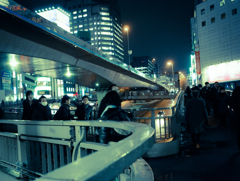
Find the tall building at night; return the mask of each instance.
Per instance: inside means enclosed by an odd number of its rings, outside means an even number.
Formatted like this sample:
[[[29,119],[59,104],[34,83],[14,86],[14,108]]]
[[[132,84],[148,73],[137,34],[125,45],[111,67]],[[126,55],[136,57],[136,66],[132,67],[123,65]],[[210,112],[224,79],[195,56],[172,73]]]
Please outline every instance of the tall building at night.
[[[153,59],[149,56],[142,56],[140,57],[133,57],[133,60],[131,64],[132,66],[133,67],[139,71],[150,76],[153,76],[155,67],[154,66],[153,61],[152,63]]]
[[[227,89],[234,89],[236,85],[240,82],[240,37],[240,33],[239,29],[240,25],[240,0],[209,0],[202,2],[196,6],[196,17],[193,19],[191,19],[192,29],[192,53],[191,57],[192,61],[192,68],[196,67],[196,71],[199,83],[203,83],[207,82],[213,83],[217,81],[221,83]]]
[[[70,31],[77,36],[88,36],[91,44],[97,47],[104,52],[122,61],[123,61],[124,57],[123,41],[122,28],[122,20],[120,10],[117,4],[117,0],[84,0],[80,1],[76,0],[66,0],[65,10],[71,13],[70,18]]]

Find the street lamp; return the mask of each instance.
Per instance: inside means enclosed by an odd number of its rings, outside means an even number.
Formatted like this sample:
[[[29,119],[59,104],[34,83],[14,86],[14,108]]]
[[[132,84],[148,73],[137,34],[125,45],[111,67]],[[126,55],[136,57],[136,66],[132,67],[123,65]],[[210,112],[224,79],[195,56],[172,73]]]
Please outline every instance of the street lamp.
[[[129,62],[129,71],[130,69],[130,55],[132,54],[132,50],[130,50],[129,43],[129,28],[127,27],[125,27],[125,31],[127,32],[128,44],[128,48]]]
[[[173,67],[173,63],[169,62],[166,64],[171,65],[172,65],[172,72],[173,82],[174,80],[174,74]]]

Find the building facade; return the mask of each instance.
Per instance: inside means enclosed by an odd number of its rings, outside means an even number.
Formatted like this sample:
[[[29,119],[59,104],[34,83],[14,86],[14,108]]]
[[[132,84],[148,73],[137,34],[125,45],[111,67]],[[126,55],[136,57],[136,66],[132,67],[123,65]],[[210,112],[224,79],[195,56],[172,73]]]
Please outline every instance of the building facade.
[[[196,67],[196,71],[198,75],[199,79],[199,83],[209,82],[212,83],[216,82],[224,83],[225,88],[231,89],[235,88],[235,85],[239,83],[240,79],[240,32],[238,29],[240,26],[240,0],[209,0],[201,3],[196,6],[196,16],[195,20],[196,34],[195,41],[193,41],[194,45],[194,50]]]
[[[153,59],[149,56],[142,56],[140,57],[133,57],[133,60],[131,64],[133,68],[137,69],[139,71],[150,76],[153,76],[155,67],[154,66],[153,61],[152,63]]]
[[[70,21],[70,32],[78,36],[88,36],[83,38],[89,39],[89,42],[93,45],[97,47],[104,52],[122,61],[123,61],[124,57],[123,41],[122,28],[122,20],[120,10],[117,4],[117,0],[84,0],[80,1],[76,0],[67,0],[65,6],[66,11],[71,12]]]

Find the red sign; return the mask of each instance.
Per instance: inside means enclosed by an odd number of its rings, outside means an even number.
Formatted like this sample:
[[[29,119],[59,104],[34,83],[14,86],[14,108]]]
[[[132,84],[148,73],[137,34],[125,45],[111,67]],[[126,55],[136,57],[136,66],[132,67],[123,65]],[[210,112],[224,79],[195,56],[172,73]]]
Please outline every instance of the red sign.
[[[201,74],[201,70],[200,59],[200,52],[198,51],[195,52],[196,64],[196,68],[197,74]]]

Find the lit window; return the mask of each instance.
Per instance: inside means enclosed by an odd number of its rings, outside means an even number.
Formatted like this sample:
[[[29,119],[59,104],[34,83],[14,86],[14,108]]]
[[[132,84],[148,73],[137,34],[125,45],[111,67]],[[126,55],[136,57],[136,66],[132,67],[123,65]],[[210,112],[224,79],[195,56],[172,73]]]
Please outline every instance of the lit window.
[[[90,26],[94,24],[93,23],[89,23]]]
[[[84,9],[83,12],[87,12],[87,9]]]
[[[77,19],[77,16],[74,16],[73,19]]]
[[[78,13],[81,13],[81,10],[79,10]]]
[[[88,24],[84,24],[84,26],[88,26]]]
[[[104,7],[101,7],[101,10],[106,11],[108,11],[108,8]]]
[[[88,29],[84,29],[84,31],[88,31]]]
[[[211,23],[214,23],[215,21],[215,17],[211,18]]]
[[[101,34],[106,35],[111,35],[111,33],[109,32],[101,32]]]
[[[93,28],[88,29],[91,31],[93,31]]]
[[[214,4],[210,6],[210,11],[214,10]]]
[[[74,31],[74,33],[77,33],[77,31]]]
[[[110,27],[101,27],[101,29],[106,30],[110,30]]]
[[[83,27],[83,25],[79,25],[79,28]]]
[[[94,38],[91,38],[91,40],[94,40]]]
[[[91,45],[94,45],[94,43],[91,43]]]
[[[84,14],[83,17],[87,17],[87,14]]]
[[[97,34],[95,31],[95,36]]]
[[[205,26],[206,26],[206,21],[203,21],[202,23],[202,27]]]
[[[100,12],[100,15],[107,16],[109,16],[109,13],[105,12]]]
[[[225,4],[225,0],[221,0],[220,2],[220,6],[226,5]]]
[[[77,26],[74,26],[74,28],[77,28]]]
[[[108,17],[103,17],[100,19],[107,21],[112,20]]]
[[[226,18],[226,14],[224,13],[222,14],[221,15],[221,19],[225,19]]]
[[[205,9],[202,9],[201,11],[201,15],[205,14]]]
[[[232,15],[236,15],[237,13],[237,9],[233,9],[232,11]]]
[[[82,15],[79,15],[78,18],[82,18]]]
[[[94,25],[96,25],[96,22],[94,22]]]
[[[73,14],[77,14],[77,11],[74,11]]]

